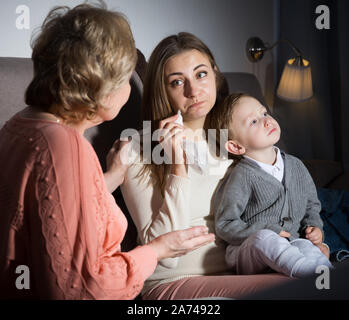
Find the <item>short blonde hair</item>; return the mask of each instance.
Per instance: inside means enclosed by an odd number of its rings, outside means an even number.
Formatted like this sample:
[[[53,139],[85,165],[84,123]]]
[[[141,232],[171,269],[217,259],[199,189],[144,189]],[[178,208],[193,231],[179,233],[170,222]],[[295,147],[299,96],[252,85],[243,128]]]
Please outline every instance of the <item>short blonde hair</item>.
[[[69,121],[76,122],[85,119],[92,119],[98,111],[98,107],[103,107],[103,98],[112,91],[120,87],[127,81],[134,69],[137,61],[137,54],[130,26],[125,17],[121,13],[109,11],[103,5],[98,7],[82,4],[71,9],[67,7],[57,7],[51,10],[43,23],[40,34],[32,42],[32,58],[34,66],[34,77],[26,90],[25,99],[26,104],[30,106],[36,106],[45,111],[51,112]]]
[[[253,97],[248,94],[244,93],[233,93],[228,95],[224,100],[211,111],[211,116],[209,120],[210,122],[210,127],[216,129],[216,150],[217,156],[221,156],[218,154],[218,150],[221,150],[221,146],[225,144],[226,141],[234,139],[232,127],[232,122],[233,112],[239,101],[244,97]],[[222,136],[220,130],[222,129],[227,130],[227,134],[222,141]],[[242,157],[238,156],[232,155],[229,152],[229,158],[238,160]]]

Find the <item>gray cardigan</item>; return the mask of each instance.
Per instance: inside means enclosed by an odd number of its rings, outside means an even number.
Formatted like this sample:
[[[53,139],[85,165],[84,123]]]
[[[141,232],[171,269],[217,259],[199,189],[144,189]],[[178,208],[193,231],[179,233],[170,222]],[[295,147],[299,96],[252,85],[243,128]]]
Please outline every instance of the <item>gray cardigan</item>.
[[[291,234],[290,240],[303,236],[304,229],[308,226],[318,227],[322,230],[323,225],[320,215],[321,206],[314,183],[308,171],[300,160],[290,155],[281,152],[285,165],[283,183],[281,183],[254,163],[246,159],[242,159],[237,165],[227,172],[216,191],[213,201],[213,207],[216,224],[216,232],[218,236],[232,245],[239,245],[254,232],[263,229],[270,229],[279,234],[283,229]]]

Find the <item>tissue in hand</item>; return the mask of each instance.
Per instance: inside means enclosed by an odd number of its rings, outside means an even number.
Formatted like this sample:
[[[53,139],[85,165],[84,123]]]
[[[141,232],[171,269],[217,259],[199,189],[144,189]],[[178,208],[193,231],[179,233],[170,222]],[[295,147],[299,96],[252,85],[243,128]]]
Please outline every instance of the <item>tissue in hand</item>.
[[[203,171],[207,164],[207,145],[206,141],[198,141],[196,142],[188,139],[184,139],[183,142],[182,147],[186,155],[187,160],[187,164],[190,164],[202,171]],[[178,111],[178,117],[176,121],[174,122],[176,123],[183,126],[183,118],[179,109]]]
[[[183,118],[181,114],[181,112],[179,109],[177,113],[178,117],[177,119],[174,123],[180,124],[179,125],[183,126]]]

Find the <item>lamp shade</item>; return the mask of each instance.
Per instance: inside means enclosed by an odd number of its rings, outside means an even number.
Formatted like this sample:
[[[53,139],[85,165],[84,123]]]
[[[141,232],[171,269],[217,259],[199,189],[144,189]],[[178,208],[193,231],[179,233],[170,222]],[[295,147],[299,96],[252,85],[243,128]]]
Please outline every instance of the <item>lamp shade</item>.
[[[277,91],[277,95],[281,98],[288,101],[296,102],[300,102],[308,99],[312,97],[313,93],[312,86],[312,81],[310,63],[306,60],[299,56],[299,57],[288,60],[284,68]]]

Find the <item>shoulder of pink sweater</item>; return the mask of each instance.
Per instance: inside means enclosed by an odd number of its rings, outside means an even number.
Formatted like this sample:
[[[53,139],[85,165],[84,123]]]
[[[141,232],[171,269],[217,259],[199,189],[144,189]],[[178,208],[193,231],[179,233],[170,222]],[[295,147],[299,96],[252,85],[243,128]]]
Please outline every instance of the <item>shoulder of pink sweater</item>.
[[[88,141],[76,130],[66,125],[46,120],[22,118],[17,114],[6,123],[6,127],[9,133],[13,136],[17,136],[16,143],[20,144],[24,143],[26,146],[29,142],[29,147],[34,147],[37,151],[49,147],[50,151],[58,152],[63,149],[63,150],[68,151],[71,147],[71,142],[75,140],[75,143],[89,145]]]
[[[39,123],[34,127],[36,132],[36,133],[32,135],[32,146],[38,151],[47,150],[56,161],[53,162],[57,165],[61,162],[64,164],[69,157],[75,163],[87,163],[95,165],[97,164],[97,157],[92,146],[85,137],[81,135],[78,131],[68,126],[54,123],[44,123]]]
[[[48,144],[56,150],[63,149],[61,148],[65,149],[70,145],[66,142],[75,141],[79,144],[84,144],[82,145],[89,144],[85,137],[80,134],[74,129],[68,126],[53,123],[51,124],[38,126],[37,128],[41,133],[44,138]]]

